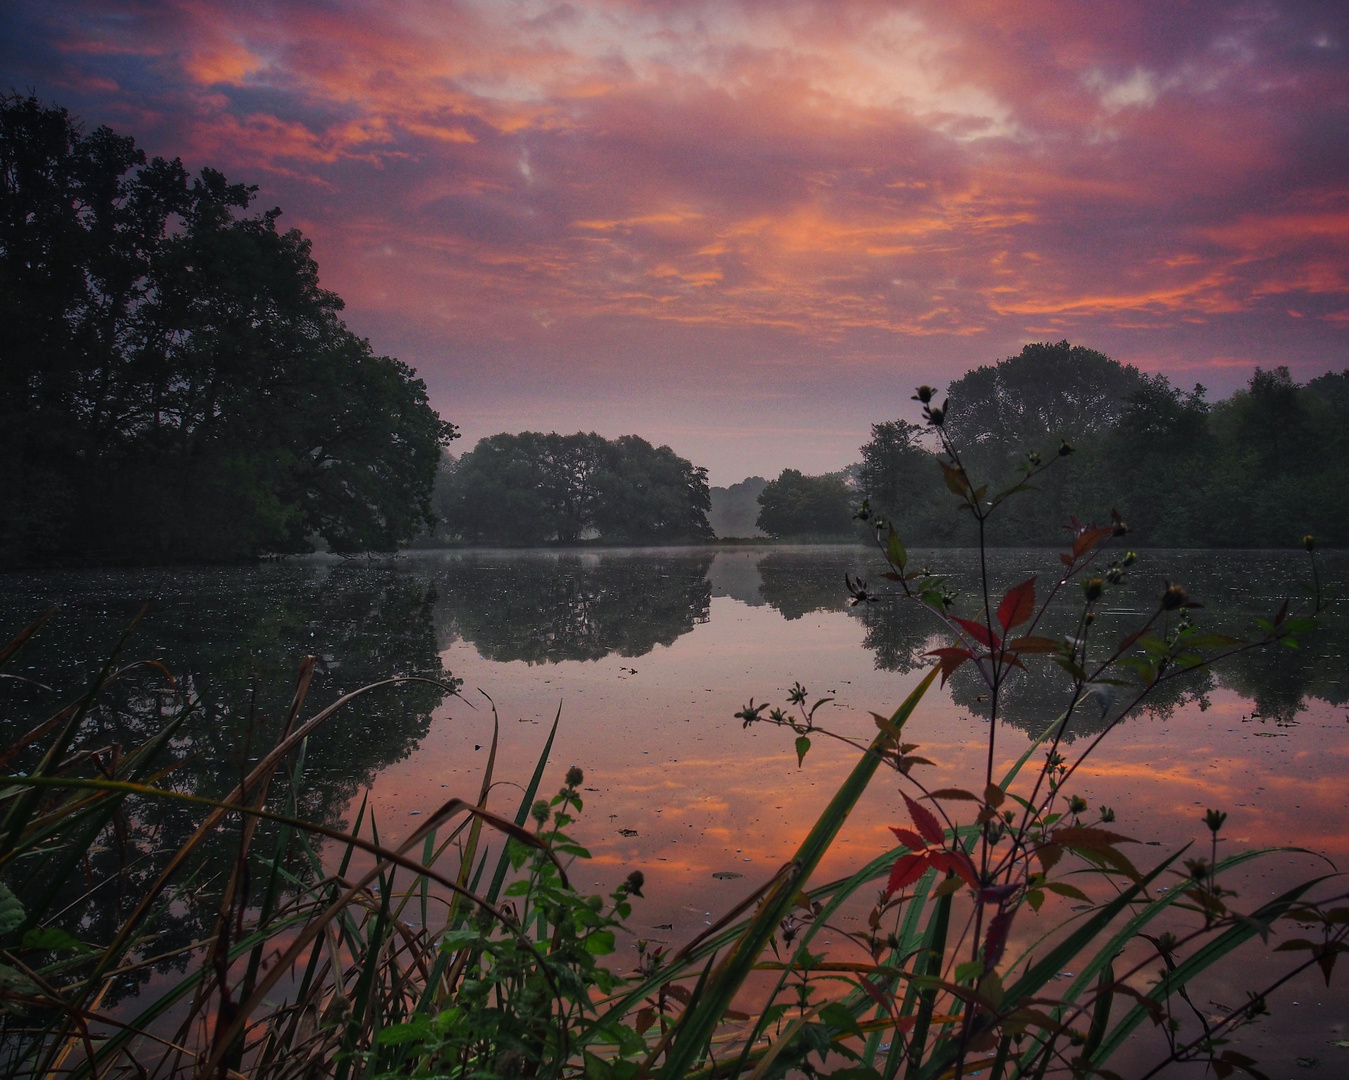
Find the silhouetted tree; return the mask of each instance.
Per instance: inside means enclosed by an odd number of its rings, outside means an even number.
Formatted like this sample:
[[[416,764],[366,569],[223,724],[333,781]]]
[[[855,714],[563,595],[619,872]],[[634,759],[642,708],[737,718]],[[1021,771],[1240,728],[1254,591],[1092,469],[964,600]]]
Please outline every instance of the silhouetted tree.
[[[429,496],[440,448],[455,432],[430,409],[423,383],[399,361],[376,355],[338,319],[342,300],[320,288],[308,241],[297,231],[277,231],[278,210],[246,216],[256,191],[207,168],[191,182],[180,161],[147,160],[131,139],[101,127],[86,136],[67,113],[26,96],[0,99],[0,444],[8,465],[0,474],[0,554],[17,561],[96,558],[135,562],[241,558],[267,551],[307,551],[315,534],[339,550],[392,549],[430,517]]]
[[[566,435],[525,432],[490,436],[460,458],[448,474],[442,502],[446,534],[474,543],[525,545],[546,542],[574,543],[590,533],[608,542],[659,543],[706,540],[712,535],[705,515],[710,505],[705,471],[663,447],[656,448],[635,434],[610,441],[592,432]]]
[[[852,510],[853,494],[841,475],[807,476],[795,469],[785,469],[776,479],[769,482],[757,498],[761,509],[756,522],[757,527],[769,535],[783,537],[836,537],[853,535]]]

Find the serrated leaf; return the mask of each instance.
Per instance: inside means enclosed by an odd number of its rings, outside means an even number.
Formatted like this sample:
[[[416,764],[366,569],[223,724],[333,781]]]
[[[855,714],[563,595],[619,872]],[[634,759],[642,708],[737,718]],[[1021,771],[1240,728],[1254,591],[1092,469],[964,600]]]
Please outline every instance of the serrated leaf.
[[[1009,590],[1002,599],[997,610],[997,619],[1005,632],[1028,621],[1032,617],[1035,607],[1035,588],[1036,576]]]
[[[1104,539],[1112,534],[1113,528],[1096,527],[1087,529],[1077,536],[1073,543],[1072,551],[1074,558],[1080,558],[1095,548]]]
[[[918,832],[929,844],[940,847],[945,841],[945,832],[936,816],[930,811],[913,800],[906,793],[900,792]]]
[[[886,898],[898,891],[917,881],[927,870],[927,861],[921,854],[911,853],[900,857],[892,866],[885,893]]]
[[[951,616],[952,620],[965,630],[974,640],[990,648],[997,648],[1000,644],[1000,638],[981,623],[956,616]]]
[[[5,885],[0,884],[0,936],[9,934],[24,922],[26,918],[26,913],[21,902]]]
[[[87,952],[91,949],[64,930],[56,927],[43,927],[29,930],[23,936],[22,947],[26,949],[40,949]]]
[[[923,850],[928,846],[921,836],[911,830],[901,827],[892,827],[891,830],[900,842],[911,851],[916,852]]]
[[[859,1038],[863,1038],[863,1033],[851,1011],[839,1002],[832,1002],[821,1009],[818,1015],[821,1021],[838,1030]]]
[[[974,654],[966,649],[954,647],[948,647],[930,651],[924,654],[938,657],[941,674],[941,684],[944,686],[950,675],[967,661],[974,658]]]

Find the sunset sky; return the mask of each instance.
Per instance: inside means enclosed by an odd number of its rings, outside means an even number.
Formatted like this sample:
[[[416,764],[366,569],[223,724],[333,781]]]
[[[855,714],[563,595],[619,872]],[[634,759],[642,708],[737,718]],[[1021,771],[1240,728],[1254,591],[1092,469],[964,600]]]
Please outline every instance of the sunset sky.
[[[146,150],[260,185],[259,203],[312,237],[324,284],[346,298],[348,324],[425,377],[435,406],[473,441],[498,430],[635,432],[708,466],[717,485],[791,466],[816,473],[853,462],[872,422],[910,415],[915,382],[941,383],[1039,340],[1066,338],[1225,397],[1259,365],[1287,364],[1300,379],[1349,367],[1349,3],[828,2],[573,2],[313,0],[270,2],[6,0],[0,15],[0,83],[136,137]]]

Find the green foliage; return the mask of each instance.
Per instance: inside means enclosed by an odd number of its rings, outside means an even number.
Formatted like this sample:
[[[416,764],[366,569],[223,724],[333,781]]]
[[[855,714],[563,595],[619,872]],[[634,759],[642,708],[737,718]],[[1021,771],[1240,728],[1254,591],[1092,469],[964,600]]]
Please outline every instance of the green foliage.
[[[546,542],[573,543],[592,535],[606,542],[643,544],[703,541],[713,536],[705,514],[710,507],[705,468],[695,467],[666,446],[657,448],[633,434],[610,441],[592,432],[567,435],[525,432],[487,437],[446,469],[438,500],[445,533],[471,543],[530,546]]]
[[[851,504],[854,496],[842,474],[807,476],[795,469],[785,469],[776,479],[769,481],[758,496],[760,510],[756,523],[759,529],[772,536],[792,538],[849,538],[853,536]]]
[[[340,298],[320,288],[309,242],[296,230],[278,231],[279,209],[248,217],[255,191],[208,168],[190,179],[180,161],[147,160],[131,139],[101,127],[86,136],[64,110],[46,107],[30,96],[0,99],[0,444],[10,465],[0,475],[0,551],[13,561],[100,559],[133,562],[240,559],[266,552],[308,550],[311,535],[339,550],[389,550],[415,533],[429,515],[429,495],[440,448],[455,432],[429,408],[424,384],[400,361],[376,355],[339,320]]]

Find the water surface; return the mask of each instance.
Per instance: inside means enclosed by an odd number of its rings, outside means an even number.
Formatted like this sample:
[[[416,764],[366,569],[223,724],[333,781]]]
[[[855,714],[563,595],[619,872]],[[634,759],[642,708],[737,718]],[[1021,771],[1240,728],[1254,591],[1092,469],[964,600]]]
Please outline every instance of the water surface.
[[[309,708],[392,672],[463,681],[457,697],[424,683],[376,691],[341,711],[310,743],[305,761],[303,812],[330,823],[350,818],[354,800],[368,796],[384,839],[397,841],[448,794],[476,796],[492,735],[492,702],[501,721],[493,807],[513,813],[553,719],[561,716],[544,792],[552,792],[572,763],[585,769],[586,808],[576,832],[594,853],[578,884],[611,887],[634,867],[648,876],[633,928],[651,940],[686,941],[786,860],[856,758],[852,749],[819,737],[799,768],[789,732],[743,727],[733,714],[750,700],[783,703],[793,681],[830,700],[817,715],[824,726],[863,740],[875,731],[870,713],[891,711],[919,679],[929,649],[948,643],[929,614],[907,604],[848,605],[845,572],[881,586],[879,560],[862,548],[778,548],[560,552],[425,552],[384,563],[291,562],[247,568],[91,571],[6,575],[0,614],[8,631],[55,603],[61,604],[18,671],[52,687],[75,688],[101,661],[145,605],[124,657],[159,659],[202,704],[178,740],[181,787],[214,795],[228,790],[278,729],[303,655],[321,658]],[[1346,609],[1336,600],[1300,649],[1259,650],[1174,683],[1114,732],[1074,786],[1091,804],[1114,807],[1119,830],[1165,851],[1199,836],[1204,808],[1226,809],[1230,845],[1296,844],[1340,862],[1349,854],[1345,664]],[[1242,635],[1289,596],[1298,604],[1307,564],[1301,552],[1146,552],[1122,589],[1111,593],[1095,630],[1108,642],[1130,632],[1169,582],[1181,582],[1204,604],[1195,621]],[[925,700],[907,729],[929,759],[928,784],[977,786],[988,742],[978,683],[968,668]],[[994,754],[1001,770],[1061,710],[1066,675],[1040,661],[1010,688]],[[1279,1023],[1327,1065],[1349,1059],[1329,1042],[1349,1037],[1347,996],[1305,980],[1287,990]],[[893,777],[880,776],[831,853],[820,879],[845,874],[891,845],[888,824],[906,824]],[[121,682],[92,737],[128,744],[156,729],[171,708],[150,671]],[[999,551],[990,566],[999,588],[1038,574],[1042,592],[1055,582],[1056,555],[1045,551]],[[1252,904],[1317,864],[1304,855],[1259,867],[1241,882]],[[969,597],[976,583],[973,552],[952,551],[911,556],[951,575],[950,588]],[[10,729],[31,722],[55,697],[8,686]],[[1119,705],[1103,697],[1081,712],[1070,747],[1082,747]],[[1069,588],[1041,632],[1070,631],[1078,595]],[[1344,595],[1344,562],[1333,556],[1323,565],[1323,585],[1332,596]],[[1243,1000],[1237,975],[1213,983],[1214,1001]],[[152,824],[166,843],[186,825],[167,818]],[[186,914],[182,936],[202,931]]]

